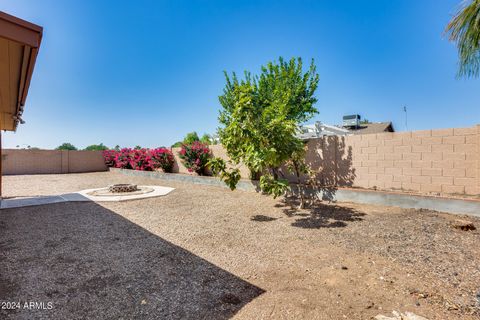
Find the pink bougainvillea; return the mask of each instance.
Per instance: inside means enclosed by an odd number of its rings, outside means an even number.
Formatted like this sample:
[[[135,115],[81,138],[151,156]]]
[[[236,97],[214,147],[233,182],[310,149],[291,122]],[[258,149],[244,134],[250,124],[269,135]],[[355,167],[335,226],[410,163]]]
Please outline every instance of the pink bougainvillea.
[[[146,171],[152,171],[156,168],[154,168],[154,163],[148,149],[133,149],[130,154],[129,161],[131,168],[135,170]]]
[[[114,167],[115,165],[116,150],[104,150],[103,153],[104,160],[106,165],[109,167]]]
[[[211,156],[209,146],[198,141],[196,141],[189,145],[182,145],[179,155],[189,172],[195,172],[200,175],[204,175],[206,168],[208,162]]]
[[[116,168],[131,169],[132,169],[130,162],[131,152],[132,154],[133,149],[129,148],[122,148],[120,151],[116,152],[115,158],[114,159]]]
[[[145,171],[153,171],[160,168],[165,172],[171,172],[174,164],[174,158],[172,152],[166,148],[146,149],[138,149],[124,148],[120,150],[107,150],[103,152],[104,159],[107,166],[112,167]]]
[[[165,172],[172,172],[172,171],[174,164],[174,158],[173,154],[169,149],[165,148],[155,148],[157,149],[152,149],[150,150],[150,154],[156,168],[160,168]]]

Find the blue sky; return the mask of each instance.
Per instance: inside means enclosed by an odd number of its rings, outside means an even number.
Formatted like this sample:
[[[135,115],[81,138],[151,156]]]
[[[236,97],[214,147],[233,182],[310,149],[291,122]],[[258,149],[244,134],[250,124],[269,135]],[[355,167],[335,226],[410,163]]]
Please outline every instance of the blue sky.
[[[461,0],[275,1],[55,1],[17,0],[2,2],[0,10],[44,26],[44,36],[24,115],[27,124],[20,125],[16,133],[3,133],[3,147],[26,146],[53,148],[66,141],[80,147],[102,142],[107,145],[152,147],[172,144],[191,131],[214,133],[217,127],[218,102],[224,83],[223,70],[242,72],[246,69],[256,73],[261,65],[280,56],[287,58],[301,56],[306,62],[314,57],[320,77],[317,107],[320,113],[313,119],[332,124],[340,123],[342,115],[358,113],[372,121],[393,121],[396,130],[405,130],[403,106],[408,106],[408,130],[470,126],[480,123],[480,79],[456,79],[457,55],[455,46],[443,36],[444,27],[459,4]]]

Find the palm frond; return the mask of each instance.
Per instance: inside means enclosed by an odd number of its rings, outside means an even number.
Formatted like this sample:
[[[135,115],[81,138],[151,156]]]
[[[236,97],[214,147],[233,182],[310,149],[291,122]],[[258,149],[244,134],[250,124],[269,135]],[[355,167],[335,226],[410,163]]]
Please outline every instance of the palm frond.
[[[458,48],[459,58],[459,64],[458,77],[478,77],[480,74],[480,0],[472,0],[464,3],[447,26],[445,31],[449,36],[450,41],[456,42]]]

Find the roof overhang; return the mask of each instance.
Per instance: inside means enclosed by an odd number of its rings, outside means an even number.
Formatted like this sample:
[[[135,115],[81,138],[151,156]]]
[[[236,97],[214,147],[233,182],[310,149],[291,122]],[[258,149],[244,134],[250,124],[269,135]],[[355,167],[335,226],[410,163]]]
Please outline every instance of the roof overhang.
[[[23,113],[24,107],[42,36],[43,28],[39,26],[12,16],[0,11],[0,130],[15,131],[19,122],[22,122],[21,118]]]

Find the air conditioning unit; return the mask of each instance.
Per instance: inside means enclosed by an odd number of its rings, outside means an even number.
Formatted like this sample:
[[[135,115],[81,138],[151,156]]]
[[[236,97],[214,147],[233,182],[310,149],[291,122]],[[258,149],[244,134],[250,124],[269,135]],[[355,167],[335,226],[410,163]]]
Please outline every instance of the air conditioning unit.
[[[360,115],[356,114],[358,115],[349,115],[343,116],[343,127],[359,127],[360,123],[360,119],[361,119]]]

